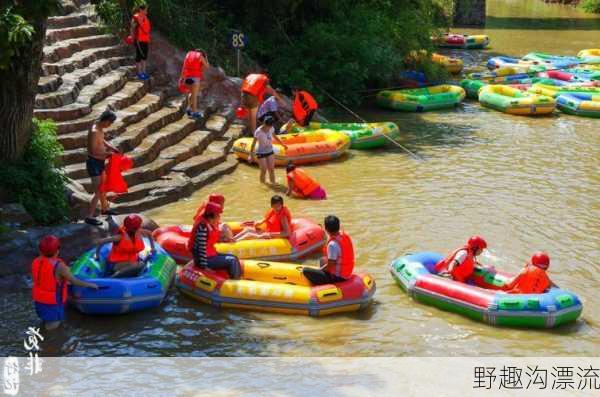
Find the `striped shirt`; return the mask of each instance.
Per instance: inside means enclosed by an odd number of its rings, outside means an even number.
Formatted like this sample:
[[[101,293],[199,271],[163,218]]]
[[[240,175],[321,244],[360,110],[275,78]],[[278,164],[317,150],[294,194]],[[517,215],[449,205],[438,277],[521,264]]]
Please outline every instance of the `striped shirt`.
[[[193,242],[192,251],[193,258],[195,266],[200,267],[207,267],[207,254],[206,249],[208,237],[208,229],[205,223],[200,223],[196,229],[196,231]]]

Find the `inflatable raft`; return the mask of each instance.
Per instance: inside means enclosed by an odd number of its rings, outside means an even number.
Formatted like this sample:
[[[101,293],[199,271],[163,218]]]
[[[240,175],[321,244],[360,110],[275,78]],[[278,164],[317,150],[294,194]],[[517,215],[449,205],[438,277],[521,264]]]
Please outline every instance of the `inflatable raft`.
[[[321,130],[310,132],[279,135],[280,140],[288,146],[287,149],[278,144],[273,144],[276,166],[285,166],[291,161],[297,165],[321,162],[337,159],[347,152],[350,146],[350,138],[345,134],[341,132],[332,130]],[[235,141],[232,149],[234,154],[240,159],[244,160],[248,159],[253,138],[244,137]]]
[[[95,248],[88,251],[76,260],[71,269],[74,276],[80,279],[92,282],[99,286],[98,290],[73,286],[69,286],[69,302],[82,312],[89,314],[119,314],[157,307],[163,300],[174,278],[177,266],[174,260],[156,243],[156,254],[150,255],[150,241],[144,237],[145,249],[140,255],[147,265],[138,276],[127,278],[108,278],[106,261],[112,247],[112,243],[105,244],[100,251],[99,260],[95,260]]]
[[[387,91],[382,91],[377,94],[376,102],[379,106],[396,110],[414,112],[420,112],[455,107],[465,98],[466,94],[463,88],[459,86],[449,85],[439,85],[433,87]]]
[[[506,113],[518,115],[540,115],[552,113],[555,108],[555,100],[551,97],[543,95],[539,95],[528,93],[512,87],[501,85],[489,85],[482,88],[479,92],[479,102],[484,106]]]
[[[461,72],[463,68],[463,61],[460,59],[442,55],[441,54],[433,53],[431,57],[433,62],[438,64],[444,67],[448,73],[457,74]]]
[[[450,34],[444,34],[444,35],[434,40],[439,47],[450,48],[475,49],[482,49],[488,46],[490,41],[488,35],[472,35]]]
[[[561,94],[585,93],[595,95],[600,95],[600,87],[588,86],[583,86],[567,85],[559,86],[537,83],[532,85],[528,91],[535,94],[548,96],[554,98]]]
[[[506,273],[498,272],[490,268],[477,268],[473,279],[474,285],[469,285],[436,275],[434,265],[444,257],[438,253],[423,252],[404,256],[393,261],[390,266],[391,274],[401,288],[417,301],[437,307],[443,310],[454,312],[491,325],[536,328],[553,328],[575,321],[582,313],[582,304],[577,296],[570,292],[555,287],[542,294],[506,294],[498,289],[513,277]]]
[[[331,130],[341,132],[350,137],[351,149],[371,149],[381,147],[387,144],[390,139],[396,140],[399,136],[399,129],[397,125],[391,122],[369,123],[325,123],[311,122],[308,127],[300,127],[294,128],[293,132],[303,133],[318,130]]]
[[[555,68],[560,68],[560,69],[575,65],[582,63],[581,59],[575,57],[554,55],[536,52],[532,52],[522,57],[522,60],[529,61],[533,61],[541,63],[551,64]]]
[[[600,64],[600,49],[585,49],[580,51],[577,55],[577,56],[581,61],[583,63]]]
[[[259,258],[269,260],[296,260],[306,256],[311,253],[320,250],[326,242],[326,237],[322,228],[312,221],[296,217],[292,222],[292,233],[290,239],[277,238],[271,239],[265,239],[245,240],[233,243],[218,243],[215,247],[218,253],[232,254],[241,259],[250,259]],[[157,229],[152,233],[155,239],[179,264],[184,264],[192,259],[191,253],[187,248],[187,244],[191,231],[191,226],[170,226]],[[243,227],[242,223],[236,222],[228,222],[227,224],[234,234],[239,233]]]
[[[600,91],[598,94],[584,93],[576,93],[560,94],[556,99],[557,108],[563,112],[569,114],[586,117],[600,118]]]
[[[479,94],[479,90],[483,87],[487,85],[486,83],[480,80],[467,79],[463,79],[460,83],[461,86],[465,91],[467,97],[473,99],[477,99]]]
[[[517,65],[526,66],[530,66],[544,64],[548,64],[545,62],[533,61],[529,61],[516,58],[509,57],[503,56],[497,56],[488,59],[486,66],[490,69],[496,69],[504,67],[509,67]]]
[[[356,311],[366,308],[371,302],[376,288],[374,279],[368,274],[355,274],[348,280],[340,283],[312,286],[302,273],[302,266],[284,263],[244,260],[242,264],[242,277],[238,280],[229,279],[225,272],[197,268],[191,263],[182,268],[178,274],[176,285],[183,293],[196,300],[221,308],[232,308],[315,316],[322,316],[337,313]]]

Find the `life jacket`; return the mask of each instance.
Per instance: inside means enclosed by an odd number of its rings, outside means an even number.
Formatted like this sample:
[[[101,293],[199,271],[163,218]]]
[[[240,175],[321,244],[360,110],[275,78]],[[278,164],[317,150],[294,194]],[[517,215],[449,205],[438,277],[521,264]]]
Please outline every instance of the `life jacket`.
[[[297,168],[287,174],[288,180],[293,180],[294,191],[298,193],[303,197],[307,197],[317,189],[321,186],[318,183],[302,170]]]
[[[292,106],[293,116],[296,122],[303,126],[307,125],[306,120],[318,109],[318,105],[316,101],[312,96],[312,95],[305,91],[299,91],[295,96]]]
[[[206,254],[207,258],[209,258],[217,255],[218,253],[216,250],[215,246],[218,242],[220,238],[220,233],[219,229],[214,227],[201,216],[195,223],[190,234],[187,244],[187,247],[190,252],[193,250],[196,233],[200,224],[206,225],[208,232],[206,247]]]
[[[149,43],[150,39],[151,25],[148,17],[137,12],[133,17],[137,24],[136,35],[136,40],[140,42],[144,42]]]
[[[33,283],[32,292],[32,297],[35,302],[46,304],[57,304],[57,291],[61,301],[60,303],[66,303],[67,295],[66,281],[60,282],[55,275],[57,267],[61,260],[57,258],[48,258],[44,256],[39,256],[32,262],[32,279]]]
[[[265,216],[266,224],[266,231],[272,233],[278,233],[282,231],[281,223],[281,219],[284,215],[287,219],[288,227],[288,231],[292,232],[291,231],[291,213],[287,207],[283,206],[279,213],[272,208],[268,210]]]
[[[341,254],[337,261],[336,265],[330,265],[328,264],[325,270],[331,274],[347,279],[352,275],[355,263],[353,244],[351,239],[345,232],[341,231],[337,234],[329,237],[328,242],[324,247],[324,254],[326,262],[328,259],[327,247],[331,241],[336,241],[339,245],[341,249]]]
[[[138,261],[138,253],[145,249],[145,244],[137,232],[133,241],[131,240],[124,227],[119,227],[119,233],[121,237],[119,242],[114,243],[110,254],[108,258],[108,262],[115,263],[125,262],[134,263]]]
[[[467,256],[462,264],[455,266],[451,272],[451,275],[453,279],[460,282],[464,282],[473,274],[475,265],[475,260],[473,255],[469,249],[465,246],[456,250],[435,265],[435,269],[437,273],[447,270],[459,251],[464,250],[467,252]]]
[[[201,53],[197,51],[189,51],[184,60],[182,69],[181,76],[184,80],[188,78],[197,78],[202,79],[203,77],[204,65],[203,58]]]
[[[511,287],[513,287],[506,292],[513,294],[518,294],[543,293],[551,287],[551,281],[544,270],[532,265],[526,265],[524,269],[517,277]]]
[[[261,104],[264,100],[264,96],[267,87],[269,83],[269,79],[266,75],[262,74],[250,74],[243,81],[241,90],[245,93],[249,94],[258,98]]]
[[[133,164],[133,160],[129,157],[125,155],[117,153],[110,155],[105,172],[106,176],[105,181],[100,186],[100,192],[113,192],[119,194],[126,193],[128,190],[128,185],[123,176],[122,173],[132,168]]]

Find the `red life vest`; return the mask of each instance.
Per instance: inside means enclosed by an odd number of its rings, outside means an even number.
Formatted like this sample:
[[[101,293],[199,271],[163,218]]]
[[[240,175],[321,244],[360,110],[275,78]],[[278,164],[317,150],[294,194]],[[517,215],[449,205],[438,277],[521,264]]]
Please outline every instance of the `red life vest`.
[[[266,75],[262,74],[250,74],[243,81],[241,90],[245,93],[249,94],[258,98],[260,103],[262,103],[264,99],[264,95],[267,87],[269,83],[269,79]]]
[[[450,265],[456,256],[459,251],[464,250],[467,252],[467,256],[462,264],[455,266],[451,272],[451,275],[453,279],[460,282],[464,282],[473,274],[475,265],[475,260],[473,255],[471,251],[465,246],[458,249],[436,264],[435,267],[436,272],[447,271]]]
[[[130,238],[124,227],[119,227],[119,233],[121,237],[119,242],[114,243],[110,254],[108,258],[108,262],[115,263],[125,262],[134,263],[138,261],[138,253],[145,249],[145,244],[137,231],[133,242]]]
[[[207,258],[209,258],[217,255],[218,253],[216,250],[215,246],[218,242],[220,238],[220,233],[219,229],[214,227],[202,217],[194,224],[187,243],[187,247],[189,251],[192,251],[197,230],[200,224],[206,225],[208,232],[207,242],[206,247],[206,254]]]
[[[32,279],[33,283],[32,292],[32,297],[35,302],[46,304],[57,304],[57,291],[59,292],[61,299],[61,303],[65,303],[67,298],[67,285],[66,281],[60,282],[56,277],[56,268],[61,260],[57,258],[48,258],[44,256],[39,256],[32,262]]]
[[[293,116],[296,122],[304,127],[306,124],[306,119],[313,113],[318,109],[318,105],[316,101],[312,96],[312,95],[305,91],[299,91],[295,96],[292,107],[293,112]]]
[[[291,232],[291,213],[287,207],[283,206],[279,212],[275,211],[272,207],[265,215],[266,225],[266,231],[270,233],[280,233],[282,230],[281,223],[281,219],[285,216],[288,228],[288,232]]]
[[[123,176],[122,173],[132,168],[133,166],[133,159],[123,154],[113,153],[109,158],[105,172],[106,176],[105,181],[100,186],[100,191],[105,192],[112,192],[120,194],[128,192],[128,185]]]
[[[135,37],[138,42],[142,42],[149,43],[150,41],[151,24],[147,16],[140,13],[136,13],[133,18],[137,25]]]
[[[184,80],[188,78],[197,78],[202,79],[203,77],[204,64],[202,54],[196,51],[189,51],[186,56],[184,60],[182,69],[181,76]]]
[[[324,247],[324,252],[325,260],[328,261],[327,247],[331,241],[336,241],[339,245],[341,249],[341,255],[337,260],[335,265],[330,265],[328,264],[325,270],[330,273],[346,279],[352,275],[355,263],[353,244],[351,239],[345,232],[341,231],[337,235],[329,237],[328,242]]]
[[[509,285],[510,289],[506,292],[513,294],[522,294],[543,293],[551,287],[551,281],[544,270],[535,266],[528,264],[520,274]]]
[[[302,170],[297,168],[287,174],[288,181],[291,180],[293,181],[293,191],[304,197],[307,197],[317,189],[321,186],[313,179]]]

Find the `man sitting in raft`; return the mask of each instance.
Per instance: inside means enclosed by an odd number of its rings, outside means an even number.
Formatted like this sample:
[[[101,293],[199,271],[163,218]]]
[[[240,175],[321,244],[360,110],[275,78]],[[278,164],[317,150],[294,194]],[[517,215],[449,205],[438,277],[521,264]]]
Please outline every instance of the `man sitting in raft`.
[[[203,211],[206,206],[207,202],[210,202],[221,206],[222,211],[224,211],[224,207],[225,199],[223,195],[215,193],[211,193],[205,202],[202,202],[195,215],[193,219],[193,224],[196,224],[202,215]],[[233,233],[231,229],[227,224],[223,223],[219,223],[218,228],[220,233],[219,242],[229,242],[233,241]]]
[[[553,285],[546,272],[549,267],[550,259],[546,253],[542,252],[537,252],[532,257],[530,263],[526,263],[525,268],[509,283],[505,285],[502,289],[510,294],[540,294],[545,292]]]
[[[458,249],[436,264],[435,269],[439,275],[446,275],[448,274],[456,281],[464,283],[472,276],[476,262],[476,257],[482,253],[487,247],[486,241],[481,236],[472,236],[464,247]]]
[[[292,217],[288,208],[284,205],[284,201],[282,197],[278,195],[274,195],[271,199],[271,209],[267,211],[266,215],[262,221],[257,223],[253,223],[235,236],[234,241],[253,239],[289,238],[292,230],[291,222]]]
[[[301,198],[305,198],[317,200],[321,200],[326,199],[327,195],[324,189],[302,169],[298,168],[291,162],[289,162],[286,168],[288,189],[287,188],[286,195],[290,196],[293,194]]]
[[[241,275],[241,266],[237,257],[229,254],[221,254],[217,253],[215,246],[219,239],[220,235],[218,228],[222,207],[212,202],[207,202],[194,225],[188,243],[188,248],[192,253],[194,265],[200,268],[209,268],[215,270],[222,269],[226,269],[231,279],[239,279]]]
[[[155,254],[155,247],[151,232],[141,228],[142,224],[142,218],[138,215],[133,214],[127,216],[124,220],[123,225],[119,229],[119,234],[99,241],[96,251],[96,258],[98,258],[101,246],[112,241],[113,245],[107,261],[111,266],[113,272],[112,277],[131,277],[137,274],[145,264],[140,262],[138,254],[145,249],[145,245],[142,236],[147,236],[150,240],[152,254]]]
[[[74,277],[63,260],[58,257],[60,248],[60,241],[56,236],[48,235],[41,239],[38,246],[39,250],[39,256],[35,258],[32,264],[32,295],[37,315],[43,322],[45,330],[53,330],[60,326],[61,322],[64,321],[64,308],[67,297],[67,281],[73,285],[90,288],[99,289],[96,284],[83,281]]]
[[[329,215],[324,220],[325,229],[328,235],[328,242],[324,249],[324,257],[319,269],[308,267],[302,269],[303,275],[314,285],[318,285],[342,282],[350,278],[353,273],[355,260],[354,259],[354,251],[351,238],[344,232],[340,230],[340,221],[335,215]]]
[[[257,124],[257,112],[259,107],[264,101],[265,94],[277,95],[274,89],[269,85],[269,78],[264,74],[250,74],[243,81],[241,89],[241,105],[249,111],[249,130],[252,135],[255,132]]]
[[[189,107],[186,112],[188,116],[195,119],[199,119],[203,117],[203,114],[199,112],[198,105],[198,96],[203,80],[205,69],[210,66],[204,51],[200,49],[195,49],[187,53],[183,63],[179,81],[180,91],[187,94],[187,96]]]

